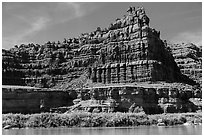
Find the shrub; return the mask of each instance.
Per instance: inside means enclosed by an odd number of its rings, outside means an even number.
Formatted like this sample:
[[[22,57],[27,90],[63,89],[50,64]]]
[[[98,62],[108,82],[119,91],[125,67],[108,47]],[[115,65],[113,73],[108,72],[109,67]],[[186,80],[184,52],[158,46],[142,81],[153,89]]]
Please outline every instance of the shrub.
[[[128,126],[149,125],[155,125],[158,123],[158,119],[162,119],[168,126],[182,124],[188,121],[193,121],[202,122],[202,114],[189,114],[185,113],[179,114],[167,114],[147,115],[143,113],[119,113],[121,112],[113,113],[99,113],[79,112],[75,112],[73,113],[62,114],[54,113],[46,113],[26,115],[20,114],[3,114],[2,117],[2,126],[4,127],[7,125],[9,125],[21,128],[28,127],[34,128],[37,127],[43,127],[47,128],[52,127],[62,127],[60,126],[67,127],[111,127]]]

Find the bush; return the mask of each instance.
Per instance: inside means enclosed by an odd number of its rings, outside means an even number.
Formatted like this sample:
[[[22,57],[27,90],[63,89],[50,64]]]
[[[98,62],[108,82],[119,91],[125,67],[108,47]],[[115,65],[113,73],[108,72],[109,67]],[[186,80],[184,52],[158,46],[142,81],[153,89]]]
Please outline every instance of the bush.
[[[119,113],[121,112],[113,113],[99,113],[79,112],[76,112],[72,113],[63,114],[53,113],[46,113],[26,115],[20,114],[3,114],[2,117],[2,126],[5,127],[6,125],[10,125],[14,127],[24,128],[25,127],[29,127],[33,128],[38,127],[42,127],[46,128],[53,127],[113,127],[128,126],[149,125],[155,125],[158,123],[158,119],[162,119],[162,120],[165,124],[170,126],[175,125],[186,123],[188,121],[193,121],[202,122],[202,114],[190,114],[186,113],[178,114],[167,114],[147,115],[143,113]]]

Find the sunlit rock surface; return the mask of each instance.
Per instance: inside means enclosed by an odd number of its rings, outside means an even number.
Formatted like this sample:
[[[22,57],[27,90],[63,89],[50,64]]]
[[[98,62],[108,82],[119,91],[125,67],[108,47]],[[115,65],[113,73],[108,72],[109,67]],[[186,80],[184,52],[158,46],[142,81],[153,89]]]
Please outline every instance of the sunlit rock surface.
[[[117,18],[109,27],[103,29],[99,27],[94,31],[89,33],[84,33],[77,37],[73,38],[66,38],[62,41],[54,42],[49,41],[43,45],[33,44],[23,44],[7,50],[2,50],[2,81],[3,85],[15,85],[28,86],[42,88],[49,88],[59,90],[74,90],[78,93],[78,97],[73,98],[75,102],[75,107],[68,110],[80,109],[97,112],[106,111],[110,112],[117,111],[139,112],[144,111],[145,113],[176,112],[196,111],[196,106],[188,100],[191,98],[201,98],[201,76],[202,72],[201,67],[201,50],[192,44],[174,45],[160,39],[160,32],[149,26],[150,20],[143,7],[130,7],[125,15],[121,19]],[[84,103],[89,105],[83,105]]]

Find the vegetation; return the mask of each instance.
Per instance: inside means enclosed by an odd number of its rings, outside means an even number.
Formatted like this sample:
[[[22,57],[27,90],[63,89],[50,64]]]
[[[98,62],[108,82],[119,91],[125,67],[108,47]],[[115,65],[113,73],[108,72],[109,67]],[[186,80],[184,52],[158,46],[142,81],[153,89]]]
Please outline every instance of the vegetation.
[[[147,115],[143,113],[118,113],[120,112],[114,113],[97,113],[79,112],[75,112],[73,113],[61,114],[55,113],[51,113],[29,114],[26,115],[22,114],[3,114],[2,117],[3,121],[2,122],[4,128],[6,126],[22,128],[28,127],[31,128],[42,127],[46,128],[53,127],[112,127],[129,126],[150,125],[154,125],[158,124],[159,119],[167,125],[170,126],[174,125],[178,125],[197,120],[201,123],[202,115],[201,113],[193,113],[171,114],[163,114],[151,115]]]

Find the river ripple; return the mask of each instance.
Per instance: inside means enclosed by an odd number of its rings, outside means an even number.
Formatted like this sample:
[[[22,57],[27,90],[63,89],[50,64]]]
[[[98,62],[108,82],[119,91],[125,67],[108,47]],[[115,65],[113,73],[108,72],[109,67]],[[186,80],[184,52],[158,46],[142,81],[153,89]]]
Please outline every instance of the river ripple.
[[[136,127],[106,127],[86,128],[46,128],[26,129],[14,129],[4,130],[3,128],[2,134],[5,135],[201,135],[202,133],[202,126],[177,126],[167,127],[149,126],[140,126]]]

